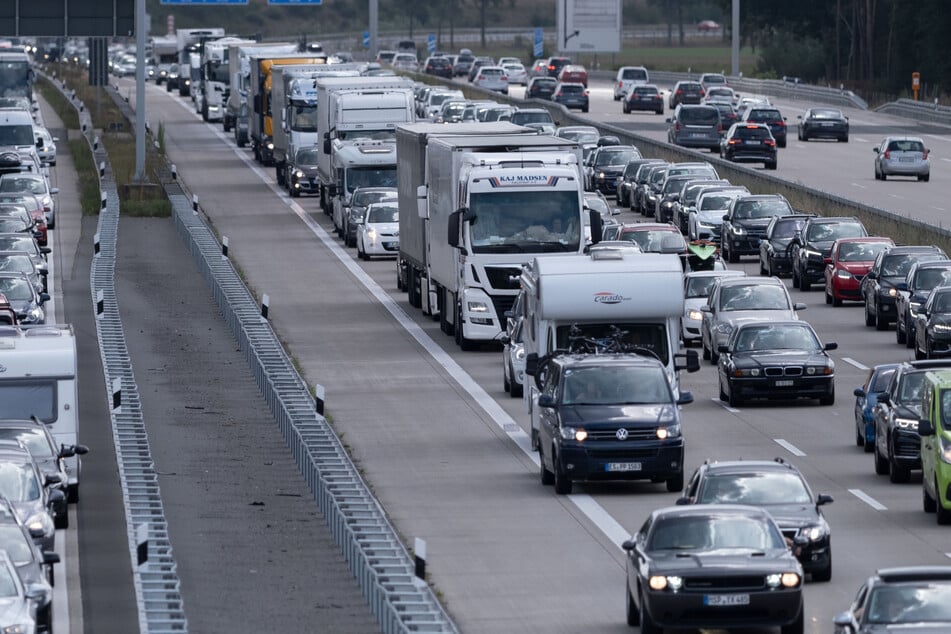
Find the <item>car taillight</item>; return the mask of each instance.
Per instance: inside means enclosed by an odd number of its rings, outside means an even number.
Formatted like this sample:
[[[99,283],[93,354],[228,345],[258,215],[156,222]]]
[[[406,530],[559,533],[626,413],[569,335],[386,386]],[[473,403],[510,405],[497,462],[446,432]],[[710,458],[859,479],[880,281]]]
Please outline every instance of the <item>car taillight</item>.
[[[786,127],[786,122],[781,120],[777,122],[777,125],[780,127]]]
[[[890,150],[886,150],[884,154],[884,158],[886,159],[890,159]]]
[[[618,87],[621,88],[623,88],[623,81],[619,81],[618,83]]]
[[[549,71],[554,71],[555,69],[556,68],[552,65],[551,65],[549,66],[548,67]]]
[[[718,123],[717,129],[718,133],[721,132],[722,132],[722,124],[720,123]]]
[[[504,75],[501,78],[502,81],[508,81],[508,77]]]
[[[729,146],[730,145],[734,145],[742,143],[742,139],[733,138],[728,141]]]
[[[768,139],[764,141],[764,144],[768,146],[774,146],[776,145],[775,141],[771,139]]]
[[[703,97],[705,94],[704,90],[701,89],[699,92],[700,97]]]
[[[922,152],[922,159],[924,160],[928,159],[929,151],[931,150],[925,149]]]
[[[675,124],[675,132],[679,132],[681,128],[681,125],[679,121]]]
[[[678,89],[675,93],[677,95],[681,95],[683,94],[683,90],[682,89]]]

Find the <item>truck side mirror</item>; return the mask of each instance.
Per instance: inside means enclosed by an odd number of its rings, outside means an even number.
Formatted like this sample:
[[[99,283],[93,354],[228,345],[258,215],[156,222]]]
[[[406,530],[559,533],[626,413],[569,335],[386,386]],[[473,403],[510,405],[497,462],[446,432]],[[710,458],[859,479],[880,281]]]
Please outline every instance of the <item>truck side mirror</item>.
[[[541,407],[555,407],[557,404],[555,400],[551,395],[547,394],[541,394],[538,398],[538,405]]]
[[[253,101],[253,111],[257,114],[261,114],[262,108],[262,104],[261,97],[259,94],[254,96]]]
[[[448,215],[448,242],[451,247],[458,247],[460,241],[459,239],[461,218],[464,212],[462,208]]]
[[[330,141],[329,133],[325,133],[324,137],[322,150],[324,154],[331,154],[331,139]]]
[[[531,376],[535,376],[537,371],[538,361],[538,353],[529,353],[525,359],[525,371],[526,375]]]
[[[337,196],[338,194],[338,189],[337,185],[333,184],[332,185],[328,185],[327,190],[328,195],[332,198]]]

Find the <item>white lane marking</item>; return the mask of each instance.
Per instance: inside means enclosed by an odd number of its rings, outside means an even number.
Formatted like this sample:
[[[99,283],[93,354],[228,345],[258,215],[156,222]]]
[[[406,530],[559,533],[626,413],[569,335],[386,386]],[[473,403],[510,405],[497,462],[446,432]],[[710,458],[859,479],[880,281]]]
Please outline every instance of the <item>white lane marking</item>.
[[[244,151],[232,146],[233,153],[248,166],[305,224],[341,263],[383,306],[394,318],[445,371],[477,402],[493,421],[538,468],[540,464],[538,453],[532,450],[529,435],[524,432],[521,427],[481,386],[408,315],[398,303],[363,270],[344,248],[313,219],[306,210],[279,188],[273,178],[258,167]],[[592,496],[585,494],[574,494],[565,497],[570,501],[620,549],[622,543],[631,537],[631,532],[619,524]],[[229,140],[222,131],[209,124],[207,125],[223,143]],[[174,99],[184,108],[199,117],[182,99]]]
[[[858,183],[854,183],[854,182],[850,184],[855,187],[865,189],[866,187],[867,186]]]
[[[940,211],[945,211],[946,209],[942,207],[933,206],[933,205],[929,207],[931,208]]]
[[[857,141],[863,143],[867,143],[872,142],[867,139],[859,137],[852,136],[850,139],[851,140]]]
[[[849,489],[850,493],[867,504],[868,505],[875,510],[882,511],[887,510],[887,507],[882,504],[861,490],[859,489]]]
[[[775,442],[784,448],[795,456],[800,457],[806,456],[807,454],[799,449],[794,445],[787,441],[783,439],[774,439],[774,443]]]
[[[712,401],[723,408],[725,410],[732,413],[739,413],[740,410],[731,407],[727,404],[722,401],[718,398],[711,398]]]
[[[950,162],[951,162],[951,159],[947,158],[941,158],[941,161]]]
[[[53,619],[56,631],[60,634],[69,634],[70,630],[69,589],[68,576],[69,570],[67,563],[69,559],[70,551],[67,547],[67,541],[66,529],[55,531],[54,538],[54,552],[60,555],[61,564],[54,564],[54,583],[52,593]],[[76,516],[72,507],[67,510],[70,515],[71,530],[76,531]]]
[[[870,369],[869,367],[864,365],[857,361],[848,357],[843,357],[842,360],[847,363],[853,366],[862,371],[866,371]]]

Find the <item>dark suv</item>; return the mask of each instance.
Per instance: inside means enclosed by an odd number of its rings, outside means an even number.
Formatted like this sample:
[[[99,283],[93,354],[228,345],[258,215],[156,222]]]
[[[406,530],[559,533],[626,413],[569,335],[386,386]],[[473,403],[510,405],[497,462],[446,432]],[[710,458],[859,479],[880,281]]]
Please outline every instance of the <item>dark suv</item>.
[[[774,107],[756,107],[746,110],[740,122],[761,123],[768,126],[779,148],[785,148],[787,144],[787,133],[786,118],[782,116],[781,112]]]
[[[766,235],[766,229],[772,217],[792,215],[796,212],[782,195],[750,195],[738,198],[732,203],[728,212],[724,217],[721,232],[721,252],[724,258],[733,263],[738,262],[741,255],[758,255],[760,242]]]
[[[908,348],[913,347],[915,338],[914,323],[918,313],[924,305],[934,288],[951,284],[951,260],[939,260],[930,262],[918,262],[914,263],[908,273],[904,282],[899,282],[896,300],[896,339],[898,344],[905,344]]]
[[[548,76],[557,78],[563,67],[573,63],[570,57],[549,57],[547,64],[547,68]]]
[[[701,104],[705,93],[700,83],[696,81],[685,81],[678,81],[673,88],[670,93],[668,104],[670,108],[675,108],[680,104]]]
[[[864,237],[868,234],[863,224],[855,217],[816,217],[808,220],[800,231],[792,240],[787,248],[792,264],[792,272],[793,286],[808,292],[813,284],[824,280],[826,264],[825,260],[830,257],[832,245],[837,239],[851,237]]]
[[[788,249],[791,242],[801,230],[807,220],[815,216],[811,214],[799,214],[789,216],[773,217],[767,226],[766,235],[760,240],[759,259],[761,275],[776,276],[788,275],[791,271],[792,265]]]
[[[538,398],[539,418],[538,440],[541,480],[544,485],[554,484],[557,494],[571,494],[573,481],[602,480],[649,480],[665,483],[670,492],[682,490],[684,482],[683,464],[684,444],[678,405],[692,402],[693,396],[682,391],[679,401],[674,397],[663,363],[655,358],[633,354],[614,354],[568,354],[552,357],[540,368],[527,361],[526,372],[535,376],[541,392]]]
[[[865,303],[865,322],[867,326],[875,326],[877,330],[886,330],[892,322],[896,320],[896,297],[899,291],[899,284],[903,283],[912,265],[916,262],[946,260],[948,256],[937,246],[896,246],[879,253],[869,272],[862,281],[861,293]]]
[[[800,471],[779,457],[772,461],[758,460],[714,462],[706,461],[694,472],[678,505],[691,504],[741,504],[760,507],[768,511],[779,526],[788,544],[793,545],[798,537],[803,538],[797,556],[805,572],[811,573],[814,581],[830,581],[832,572],[831,531],[819,507],[832,503],[834,498],[824,494],[814,495]]]
[[[777,143],[766,125],[758,124],[737,123],[732,125],[721,142],[720,149],[721,158],[733,162],[762,162],[766,169],[773,170],[777,169]]]

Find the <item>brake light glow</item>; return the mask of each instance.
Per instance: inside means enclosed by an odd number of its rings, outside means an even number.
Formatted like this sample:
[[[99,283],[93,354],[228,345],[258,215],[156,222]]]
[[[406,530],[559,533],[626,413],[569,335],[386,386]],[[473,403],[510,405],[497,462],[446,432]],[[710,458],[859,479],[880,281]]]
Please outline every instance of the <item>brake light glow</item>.
[[[781,120],[777,122],[777,125],[782,128],[786,127],[786,122]]]
[[[890,159],[890,150],[886,150],[884,154],[884,158],[886,159]]]
[[[775,146],[775,141],[771,139],[764,140],[764,142],[765,146],[771,146],[769,147]]]

